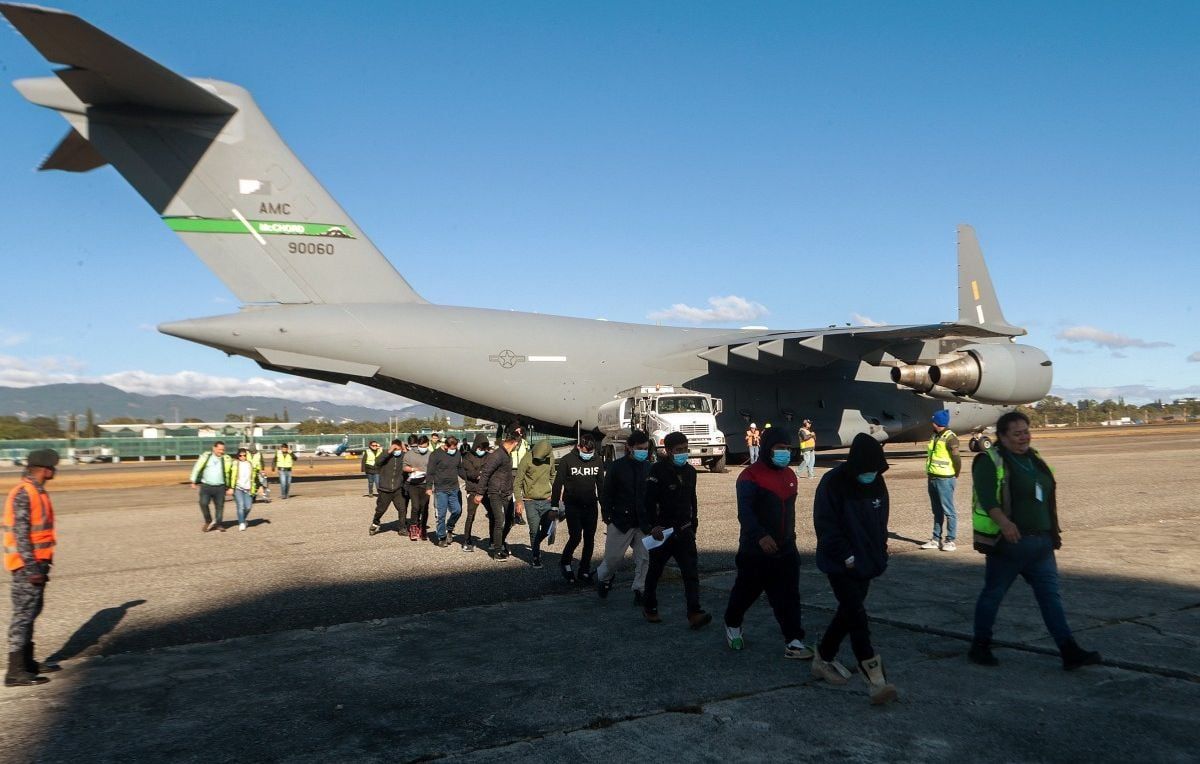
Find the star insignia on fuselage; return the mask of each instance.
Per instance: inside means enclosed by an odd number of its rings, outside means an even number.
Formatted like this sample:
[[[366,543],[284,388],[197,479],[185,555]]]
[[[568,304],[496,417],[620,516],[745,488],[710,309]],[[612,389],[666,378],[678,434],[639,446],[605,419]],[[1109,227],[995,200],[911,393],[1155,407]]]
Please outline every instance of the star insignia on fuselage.
[[[501,367],[506,369],[513,368],[518,363],[527,361],[527,356],[519,355],[509,349],[505,349],[496,354],[488,356],[490,362],[498,363]]]

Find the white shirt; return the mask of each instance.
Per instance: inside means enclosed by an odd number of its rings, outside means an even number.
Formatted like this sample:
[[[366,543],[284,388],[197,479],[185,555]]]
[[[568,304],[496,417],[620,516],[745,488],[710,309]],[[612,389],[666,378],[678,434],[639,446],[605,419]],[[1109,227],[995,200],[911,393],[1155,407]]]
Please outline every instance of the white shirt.
[[[252,466],[248,460],[239,460],[236,466],[237,471],[235,485],[237,488],[248,491],[251,490],[251,478]]]

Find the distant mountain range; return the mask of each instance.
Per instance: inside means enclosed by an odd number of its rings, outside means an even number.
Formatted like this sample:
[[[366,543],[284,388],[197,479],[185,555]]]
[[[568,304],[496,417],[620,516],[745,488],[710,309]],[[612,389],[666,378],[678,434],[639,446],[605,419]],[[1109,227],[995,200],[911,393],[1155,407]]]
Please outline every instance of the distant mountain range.
[[[71,383],[18,388],[0,386],[0,415],[15,415],[25,419],[37,416],[56,416],[73,413],[82,417],[90,407],[98,425],[118,416],[152,420],[159,418],[169,422],[190,418],[208,421],[223,421],[228,414],[246,415],[249,408],[258,417],[283,417],[285,413],[292,422],[318,418],[336,422],[344,420],[386,422],[391,415],[403,418],[428,418],[441,411],[422,403],[388,410],[361,406],[337,404],[326,401],[309,402],[257,396],[227,396],[201,398],[179,395],[145,395],[126,392],[107,384]],[[443,411],[454,425],[462,422],[461,415]]]

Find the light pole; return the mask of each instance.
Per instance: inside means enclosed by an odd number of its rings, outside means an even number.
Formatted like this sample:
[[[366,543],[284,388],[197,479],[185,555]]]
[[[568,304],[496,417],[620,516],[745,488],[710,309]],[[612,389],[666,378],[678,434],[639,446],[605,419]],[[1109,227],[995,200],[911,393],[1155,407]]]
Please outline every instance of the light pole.
[[[254,447],[254,413],[258,409],[250,407],[246,407],[247,417],[246,439],[250,447]]]

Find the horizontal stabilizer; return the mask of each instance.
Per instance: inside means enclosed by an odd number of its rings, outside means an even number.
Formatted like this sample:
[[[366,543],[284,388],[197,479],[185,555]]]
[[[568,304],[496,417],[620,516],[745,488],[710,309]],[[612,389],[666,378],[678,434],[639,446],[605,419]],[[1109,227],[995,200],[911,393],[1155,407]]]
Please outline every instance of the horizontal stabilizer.
[[[60,170],[74,172],[86,172],[103,166],[108,163],[82,135],[72,129],[37,169],[42,170]]]
[[[0,11],[49,61],[71,67],[55,73],[83,102],[92,106],[137,106],[166,111],[206,115],[232,115],[236,110],[234,106],[190,80],[170,70],[108,35],[77,16],[57,10],[28,5],[0,4]]]

